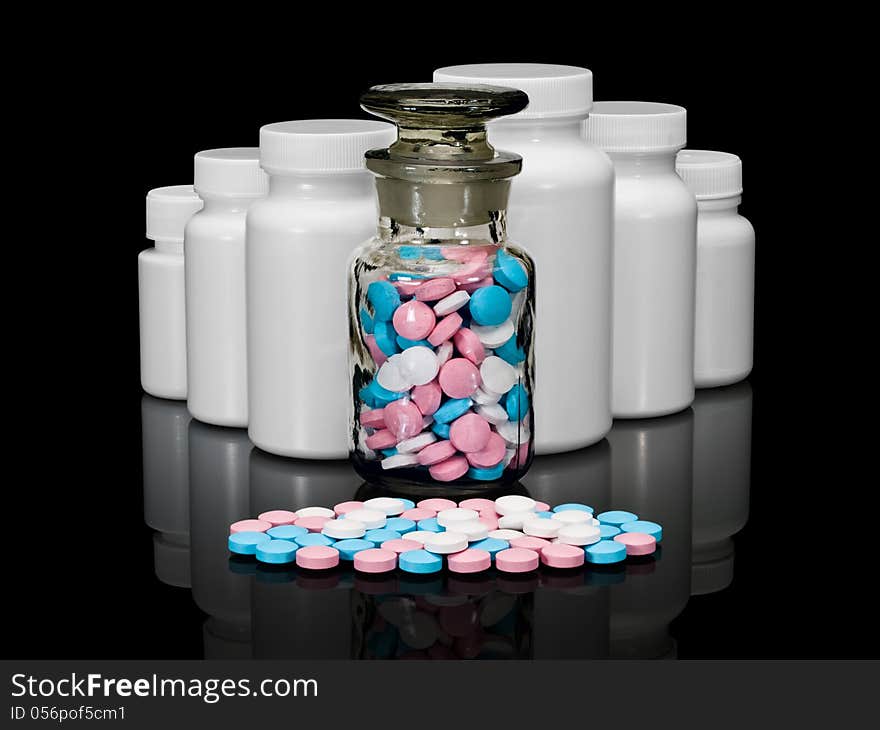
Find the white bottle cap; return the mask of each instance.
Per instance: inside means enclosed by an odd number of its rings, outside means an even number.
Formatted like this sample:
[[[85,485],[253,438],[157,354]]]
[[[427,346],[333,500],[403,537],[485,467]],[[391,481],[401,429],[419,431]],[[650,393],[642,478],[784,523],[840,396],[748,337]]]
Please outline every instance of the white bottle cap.
[[[195,155],[194,176],[194,185],[196,192],[203,196],[207,195],[235,197],[263,197],[268,191],[268,178],[259,165],[259,149],[252,147],[224,148],[201,151]]]
[[[203,207],[203,202],[196,193],[192,185],[176,185],[157,188],[149,191],[146,197],[146,237],[153,241],[183,242],[185,225],[193,215]]]
[[[262,168],[271,174],[308,173],[341,173],[361,171],[365,169],[364,156],[369,149],[389,147],[397,138],[396,126],[384,122],[369,120],[339,119],[310,119],[275,123],[263,126],[260,130],[260,160]]]
[[[508,119],[549,119],[563,117],[585,117],[592,107],[592,72],[586,68],[564,65],[529,63],[488,63],[442,67],[434,71],[433,81],[467,84],[480,83],[514,88],[525,92],[529,98],[529,105],[525,110],[513,115]]]
[[[698,200],[706,200],[742,195],[742,163],[739,157],[730,153],[701,150],[681,150],[676,157],[676,170],[688,188]]]
[[[683,107],[662,103],[630,101],[596,102],[588,118],[584,123],[584,132],[587,139],[607,152],[635,153],[668,152],[681,149],[686,143],[686,111]]]

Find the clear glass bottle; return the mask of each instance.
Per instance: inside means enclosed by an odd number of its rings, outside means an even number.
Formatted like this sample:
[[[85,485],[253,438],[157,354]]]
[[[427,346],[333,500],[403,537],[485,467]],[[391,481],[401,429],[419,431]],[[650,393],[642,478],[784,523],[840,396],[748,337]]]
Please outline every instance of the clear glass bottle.
[[[375,174],[380,210],[378,234],[353,254],[349,280],[350,357],[352,392],[350,443],[352,462],[359,473],[373,483],[461,487],[496,485],[516,480],[525,473],[532,459],[534,267],[530,256],[507,241],[505,219],[511,177],[519,172],[523,160],[517,155],[494,150],[487,139],[486,122],[522,110],[529,101],[523,92],[501,87],[446,84],[395,84],[374,87],[361,97],[363,109],[398,124],[398,140],[388,148],[368,151],[365,164]]]

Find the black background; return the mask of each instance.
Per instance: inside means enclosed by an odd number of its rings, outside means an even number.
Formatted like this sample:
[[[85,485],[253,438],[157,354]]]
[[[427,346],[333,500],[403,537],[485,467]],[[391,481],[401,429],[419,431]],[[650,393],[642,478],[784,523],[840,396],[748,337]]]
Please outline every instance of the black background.
[[[153,187],[192,181],[192,154],[203,148],[257,145],[260,124],[295,118],[359,116],[358,94],[374,83],[427,80],[435,67],[456,63],[514,60],[575,64],[593,69],[595,98],[668,101],[688,107],[689,147],[733,151],[744,160],[745,194],[741,212],[753,222],[758,235],[751,515],[737,542],[736,581],[723,593],[692,600],[674,627],[682,657],[877,657],[876,605],[867,595],[876,577],[871,438],[855,418],[869,413],[871,328],[865,327],[855,348],[847,325],[860,307],[853,274],[866,266],[871,233],[845,230],[853,217],[841,202],[849,191],[841,157],[851,157],[846,135],[834,130],[825,98],[836,76],[801,32],[743,17],[664,27],[637,13],[607,23],[553,17],[550,27],[455,15],[452,8],[437,9],[442,21],[399,17],[391,6],[366,18],[339,17],[336,24],[279,16],[262,6],[257,17],[216,18],[188,28],[171,12],[154,25],[114,17],[115,32],[93,32],[57,45],[40,38],[33,67],[25,59],[15,73],[30,89],[20,147],[33,180],[31,195],[17,195],[15,211],[29,234],[5,242],[26,263],[6,269],[8,290],[14,293],[7,336],[20,356],[11,388],[8,445],[11,531],[6,555],[13,617],[2,648],[7,657],[200,657],[200,614],[188,593],[159,584],[152,572],[152,544],[142,514],[136,258],[144,240],[144,194]]]

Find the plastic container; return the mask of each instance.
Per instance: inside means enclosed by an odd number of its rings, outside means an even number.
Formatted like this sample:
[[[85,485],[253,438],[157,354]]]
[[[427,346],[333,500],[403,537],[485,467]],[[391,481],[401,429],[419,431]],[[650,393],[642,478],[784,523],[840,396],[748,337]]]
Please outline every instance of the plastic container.
[[[374,233],[377,214],[375,185],[364,165],[364,153],[370,148],[390,144],[397,135],[392,124],[365,120],[306,120],[271,124],[261,128],[261,166],[270,176],[270,194],[247,210],[249,436],[257,446],[273,454],[310,459],[345,459],[348,455],[348,331],[346,295],[347,262],[354,244]]]
[[[645,102],[597,102],[584,125],[585,137],[608,153],[615,167],[615,245],[614,249],[612,411],[615,418],[644,418],[674,413],[688,407],[694,398],[693,359],[696,250],[696,200],[675,172],[675,155],[686,143],[686,109],[668,104]]]
[[[676,159],[676,171],[696,198],[698,210],[694,379],[697,388],[717,387],[738,382],[750,373],[753,361],[753,339],[755,232],[750,222],[738,213],[742,192],[742,163],[736,155],[722,152],[697,150],[681,150]]]
[[[529,95],[529,107],[518,113],[491,123],[492,143],[523,156],[523,172],[512,181],[508,223],[511,238],[527,242],[541,279],[536,308],[536,350],[540,355],[540,367],[536,369],[535,397],[542,407],[536,411],[535,448],[537,455],[576,450],[601,440],[611,427],[611,298],[614,172],[608,156],[581,136],[581,126],[592,106],[592,74],[588,69],[570,66],[526,63],[502,63],[444,67],[434,72],[434,81],[495,84],[520,89]],[[577,378],[572,375],[572,363],[576,363]]]
[[[492,149],[484,126],[489,119],[519,111],[528,103],[525,93],[501,87],[442,84],[396,84],[371,88],[361,99],[364,109],[398,123],[398,140],[388,148],[367,152],[366,165],[376,176],[380,210],[379,233],[353,255],[350,272],[349,309],[352,393],[351,454],[356,470],[369,480],[386,484],[458,488],[502,483],[522,476],[531,461],[534,279],[532,259],[506,239],[506,209],[511,177],[520,171],[521,157]]]
[[[195,157],[195,190],[205,202],[204,208],[187,223],[185,235],[188,394],[187,403],[190,413],[198,420],[215,425],[238,427],[246,426],[248,421],[246,333],[245,261],[245,215],[251,204],[266,194],[268,187],[267,177],[260,167],[257,148],[227,148],[199,152]]]
[[[193,214],[202,208],[203,202],[196,194],[191,184],[157,188],[148,192],[146,200],[146,237],[155,242],[155,246],[141,251],[138,259],[141,385],[146,392],[160,398],[185,399],[187,395],[184,256],[184,227]]]

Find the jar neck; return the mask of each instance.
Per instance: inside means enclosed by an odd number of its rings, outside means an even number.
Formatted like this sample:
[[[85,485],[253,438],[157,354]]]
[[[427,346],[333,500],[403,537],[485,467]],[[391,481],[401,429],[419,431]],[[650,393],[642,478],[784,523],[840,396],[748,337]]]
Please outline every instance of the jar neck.
[[[741,204],[742,196],[740,195],[726,197],[714,199],[697,200],[698,213],[701,215],[707,214],[711,215],[737,213],[738,206]]]
[[[269,196],[293,198],[305,200],[312,199],[322,199],[343,196],[371,196],[373,192],[373,178],[367,171],[337,174],[272,174],[269,179]]]
[[[617,175],[640,177],[654,175],[675,174],[675,164],[677,149],[666,152],[633,153],[607,152],[612,161]]]
[[[385,216],[379,217],[378,236],[383,242],[391,244],[407,244],[411,245],[455,242],[460,245],[484,245],[488,242],[497,243],[506,240],[506,211],[502,210],[496,213],[488,223],[466,226],[433,226],[429,227],[406,225]]]
[[[545,140],[581,138],[581,130],[583,122],[583,117],[552,119],[553,120],[531,119],[522,120],[516,119],[504,119],[491,123],[489,127],[490,134],[508,140],[512,139],[533,140]]]
[[[204,206],[200,212],[209,212],[234,214],[246,212],[251,205],[263,198],[254,196],[242,197],[200,194],[204,202]]]

